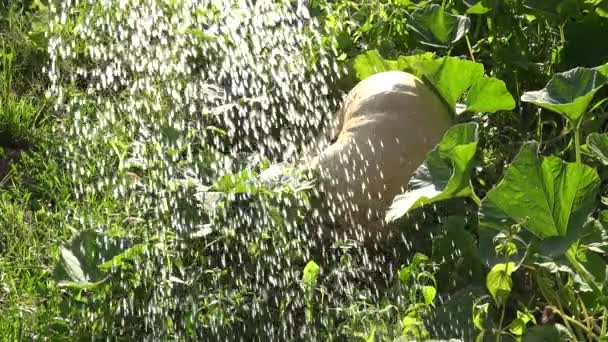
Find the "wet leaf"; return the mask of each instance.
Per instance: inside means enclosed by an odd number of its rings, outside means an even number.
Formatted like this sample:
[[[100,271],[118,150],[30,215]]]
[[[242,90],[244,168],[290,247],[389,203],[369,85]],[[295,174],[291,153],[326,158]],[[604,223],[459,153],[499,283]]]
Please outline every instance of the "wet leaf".
[[[582,227],[589,215],[595,207],[596,198],[599,190],[600,180],[595,170],[588,166],[578,163],[567,163],[556,157],[540,158],[537,153],[539,145],[535,142],[531,142],[524,145],[507,170],[504,177],[500,183],[488,192],[482,203],[479,214],[479,220],[480,227],[502,230],[514,224],[520,224],[532,233],[541,238],[553,236],[565,236],[568,230],[573,227]]]
[[[445,134],[437,147],[428,154],[426,160],[416,171],[408,186],[408,191],[403,194],[396,196],[386,216],[386,220],[390,222],[401,218],[409,211],[422,206],[443,200],[458,197],[469,197],[476,198],[470,180],[471,172],[477,147],[478,135],[478,125],[474,123],[466,123],[453,126]]]
[[[516,267],[515,263],[511,262],[506,263],[495,264],[487,276],[486,281],[486,285],[488,290],[496,302],[500,305],[504,304],[504,303],[511,292],[512,284],[511,274],[515,271]]]
[[[580,67],[561,73],[555,74],[543,90],[533,91],[524,93],[521,100],[525,102],[530,102],[549,110],[554,111],[562,115],[570,121],[574,126],[578,125],[586,111],[595,94],[608,80],[598,69],[594,69]]]
[[[90,230],[86,230],[77,234],[72,240],[69,247],[63,247],[61,250],[59,263],[55,266],[54,277],[60,286],[80,288],[89,288],[94,287],[100,284],[105,280],[106,274],[100,265],[110,260],[129,247],[127,240],[111,239],[101,233]]]
[[[592,152],[594,156],[598,158],[604,165],[608,165],[608,133],[604,134],[592,133],[587,136],[587,145],[588,149]]]
[[[456,15],[451,14],[443,10],[442,6],[435,4],[420,7],[412,13],[408,22],[409,27],[420,36],[420,42],[423,44],[438,47],[442,47],[446,48],[452,45],[461,39],[468,31],[470,27],[470,19],[464,16]]]

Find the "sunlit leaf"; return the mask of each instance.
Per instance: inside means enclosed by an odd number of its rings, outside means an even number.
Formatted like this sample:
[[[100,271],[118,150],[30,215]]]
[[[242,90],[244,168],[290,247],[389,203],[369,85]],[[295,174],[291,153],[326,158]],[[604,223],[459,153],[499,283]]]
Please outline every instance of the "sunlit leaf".
[[[536,324],[536,320],[533,314],[529,312],[524,312],[517,310],[517,316],[512,322],[509,326],[509,331],[513,334],[517,336],[522,336],[526,330],[527,323],[531,323]]]
[[[483,112],[492,113],[501,110],[510,110],[515,108],[515,102],[512,96],[508,91],[504,82],[495,78],[484,76],[476,81],[468,92],[466,99],[466,110],[473,112]]]
[[[479,214],[479,221],[480,227],[491,228],[501,230],[509,227],[514,224],[520,224],[535,235],[542,238],[559,235],[564,236],[571,227],[581,228],[589,215],[594,209],[599,188],[600,180],[595,170],[588,166],[578,163],[567,163],[556,157],[540,158],[537,153],[538,144],[534,142],[525,144],[506,171],[504,177],[500,183],[488,192],[482,203]]]
[[[431,82],[446,101],[451,109],[455,108],[457,101],[462,94],[472,86],[475,82],[483,77],[484,73],[484,68],[482,64],[467,60],[460,59],[452,57],[444,57],[438,59],[427,61],[422,61],[416,64],[417,67],[427,80]]]
[[[402,217],[409,211],[427,204],[456,197],[469,197],[476,198],[470,182],[471,172],[477,147],[478,135],[478,125],[474,123],[466,123],[453,126],[445,134],[437,147],[428,154],[426,160],[416,171],[408,186],[408,191],[403,194],[396,196],[386,215],[386,220],[390,222]]]
[[[432,304],[436,296],[437,292],[436,288],[433,286],[423,286],[421,289],[423,296],[425,304]]]
[[[353,66],[359,80],[362,80],[377,73],[396,70],[409,72],[419,76],[419,75],[415,69],[416,62],[426,60],[433,60],[434,54],[429,52],[408,56],[401,56],[394,60],[384,59],[377,50],[371,50],[357,56],[354,61]]]
[[[515,271],[516,267],[515,263],[511,262],[506,263],[495,264],[487,276],[486,281],[486,285],[488,290],[494,299],[498,304],[502,305],[511,292],[512,284],[511,274]]]
[[[495,0],[479,0],[475,1],[465,0],[464,2],[469,6],[470,6],[466,12],[468,14],[476,14],[480,15],[485,14],[492,10],[495,4]]]
[[[543,90],[533,91],[524,93],[521,100],[525,102],[530,102],[542,107],[556,112],[562,115],[576,126],[580,122],[595,94],[608,80],[598,69],[593,69],[580,67],[561,73],[555,74]]]
[[[421,43],[424,44],[437,47],[448,47],[460,40],[468,32],[470,25],[470,19],[464,16],[451,14],[443,10],[442,6],[435,4],[430,4],[417,9],[411,15],[408,25],[413,31],[419,34]]]

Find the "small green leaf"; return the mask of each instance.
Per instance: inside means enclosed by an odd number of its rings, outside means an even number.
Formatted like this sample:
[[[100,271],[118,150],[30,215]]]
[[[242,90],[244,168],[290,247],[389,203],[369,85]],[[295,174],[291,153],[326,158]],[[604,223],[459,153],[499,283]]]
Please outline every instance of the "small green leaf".
[[[556,157],[549,157],[541,160],[537,153],[538,145],[535,141],[523,145],[520,151],[507,170],[504,177],[500,183],[488,192],[482,202],[479,214],[479,226],[500,230],[507,228],[514,224],[520,224],[538,237],[543,238],[554,236],[565,236],[570,228],[577,229],[583,226],[589,215],[594,209],[600,183],[599,177],[593,168],[579,163],[567,163]]]
[[[408,191],[403,194],[396,196],[386,215],[386,220],[390,222],[401,218],[409,211],[427,204],[456,197],[470,197],[476,199],[470,180],[474,157],[477,149],[478,133],[478,125],[474,123],[465,123],[453,126],[445,134],[437,147],[428,154],[424,163],[418,168],[408,186]]]
[[[316,288],[320,271],[320,267],[315,262],[311,260],[307,264],[304,269],[303,274],[302,281],[305,293],[306,309],[306,317],[308,322],[311,322],[313,317],[313,297],[315,288]]]
[[[604,165],[608,165],[608,133],[602,134],[596,133],[592,133],[587,136],[587,145],[588,149],[592,152],[594,156],[598,158]]]
[[[470,19],[464,16],[454,15],[444,11],[442,7],[436,4],[431,4],[419,8],[412,13],[408,22],[408,26],[415,32],[419,34],[421,43],[427,45],[446,48],[452,45],[461,39],[468,32],[470,25]]]
[[[580,122],[595,94],[608,80],[598,69],[593,69],[580,67],[561,73],[555,74],[544,89],[537,91],[525,92],[520,99],[525,102],[530,102],[546,109],[554,111],[562,115],[566,118],[576,127]]]
[[[470,6],[468,10],[465,12],[468,14],[473,14],[482,15],[487,13],[493,9],[495,0],[480,0],[476,2],[471,4],[471,2],[465,0],[464,2],[469,6]]]
[[[516,266],[514,262],[504,263],[496,264],[491,270],[487,276],[486,281],[486,285],[490,293],[496,302],[500,305],[504,304],[505,301],[511,292],[512,284],[511,274],[515,271]]]
[[[484,77],[476,81],[467,94],[466,101],[467,111],[476,112],[485,112],[492,113],[501,110],[512,110],[515,106],[515,101],[508,91],[504,82],[495,78],[484,76]]]
[[[437,292],[436,288],[433,286],[422,286],[421,290],[424,298],[425,304],[432,304],[436,296]]]
[[[514,335],[521,336],[525,333],[526,327],[529,322],[536,324],[536,320],[533,314],[529,312],[524,312],[517,310],[517,316],[512,322],[509,326],[509,331]]]

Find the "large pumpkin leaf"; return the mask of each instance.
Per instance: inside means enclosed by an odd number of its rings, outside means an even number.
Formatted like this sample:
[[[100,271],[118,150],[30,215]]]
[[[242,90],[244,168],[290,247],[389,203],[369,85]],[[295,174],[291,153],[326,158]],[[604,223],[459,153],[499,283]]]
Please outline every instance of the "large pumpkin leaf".
[[[524,93],[521,100],[525,102],[530,102],[542,107],[559,113],[565,117],[576,126],[580,122],[595,94],[608,80],[599,69],[594,69],[580,67],[561,73],[555,74],[543,90],[533,91]]]
[[[386,216],[386,220],[390,222],[400,218],[409,211],[424,205],[456,197],[468,197],[477,198],[472,188],[470,181],[471,172],[477,147],[478,137],[478,125],[474,123],[466,123],[453,126],[445,133],[440,142],[427,156],[426,160],[416,171],[408,186],[408,191],[403,194],[396,196]]]
[[[128,248],[129,243],[125,240],[111,239],[93,230],[86,230],[79,233],[73,238],[69,247],[61,248],[60,259],[54,270],[54,277],[60,286],[79,288],[89,288],[94,287],[102,283],[106,276],[106,274],[99,266],[108,261]]]
[[[412,13],[408,22],[408,26],[415,32],[419,34],[421,43],[427,45],[446,48],[449,47],[461,39],[468,31],[470,27],[470,19],[464,16],[456,15],[451,14],[443,10],[442,6],[435,4],[420,7]]]
[[[549,157],[541,160],[537,154],[538,144],[533,141],[524,145],[507,170],[505,176],[499,184],[488,192],[482,203],[479,214],[479,223],[481,227],[491,228],[501,230],[515,224],[520,224],[532,233],[541,238],[553,236],[564,236],[570,228],[582,227],[589,214],[593,211],[600,183],[600,179],[594,169],[581,163],[567,163],[556,157]]]
[[[424,79],[427,83],[431,84],[447,104],[451,111],[456,112],[457,101],[466,93],[464,110],[469,111],[492,113],[501,110],[512,110],[515,106],[515,101],[506,88],[504,82],[496,78],[484,76],[484,68],[482,64],[453,57],[445,57],[434,59],[432,52],[409,56],[401,56],[396,60],[385,60],[377,51],[373,50],[364,53],[356,57],[353,65],[359,79],[362,80],[376,73],[394,70],[406,71]]]
[[[510,110],[515,108],[515,101],[507,89],[505,83],[501,80],[491,77],[484,76],[476,81],[470,89],[465,100],[466,104],[466,110],[473,112],[487,112],[491,113],[500,110]]]
[[[484,73],[484,68],[482,64],[467,60],[460,59],[452,57],[444,57],[438,59],[426,61],[422,61],[416,64],[417,69],[419,69],[421,73],[437,90],[446,101],[452,110],[456,107],[457,99],[477,81],[483,77]]]
[[[608,134],[591,133],[587,137],[587,147],[604,165],[608,165]]]
[[[365,52],[354,59],[353,67],[359,80],[362,80],[374,74],[387,71],[392,71],[394,70],[410,72],[418,76],[420,76],[415,69],[415,65],[418,61],[431,60],[434,58],[434,54],[429,52],[408,56],[401,56],[396,60],[384,59],[377,50],[371,50]]]
[[[581,5],[579,0],[523,0],[523,6],[533,10],[541,13],[546,16],[563,17],[573,16],[579,14],[581,10]]]

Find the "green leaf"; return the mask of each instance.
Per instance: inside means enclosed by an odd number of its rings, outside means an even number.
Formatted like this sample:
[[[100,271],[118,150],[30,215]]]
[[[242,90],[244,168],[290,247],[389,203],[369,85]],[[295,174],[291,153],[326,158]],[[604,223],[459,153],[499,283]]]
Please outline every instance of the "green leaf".
[[[412,13],[408,22],[408,26],[415,32],[419,34],[421,43],[427,45],[446,48],[452,45],[461,39],[468,31],[470,27],[470,19],[464,16],[454,15],[444,11],[442,7],[436,4],[422,6]]]
[[[516,267],[515,262],[510,262],[506,263],[500,263],[495,265],[488,274],[486,280],[486,285],[490,293],[496,302],[500,305],[502,305],[511,292],[512,284],[511,274],[515,271]]]
[[[514,335],[521,336],[525,333],[526,327],[529,322],[536,324],[536,320],[533,314],[529,312],[524,312],[517,310],[517,316],[512,322],[509,326],[509,331]]]
[[[483,77],[484,73],[484,68],[482,64],[467,60],[460,59],[452,57],[444,57],[435,60],[421,61],[416,63],[416,67],[427,80],[430,81],[440,94],[446,101],[451,109],[455,109],[457,101],[462,94],[472,86],[475,82]]]
[[[306,265],[304,269],[302,281],[305,287],[306,288],[310,289],[314,289],[315,288],[317,283],[320,270],[320,268],[317,263],[311,260]]]
[[[587,136],[587,145],[588,149],[592,152],[594,156],[598,158],[604,165],[608,165],[608,133],[602,134],[596,133],[592,133]]]
[[[579,0],[523,0],[523,6],[546,15],[546,16],[563,17],[573,16],[579,14],[581,9]]]
[[[540,325],[534,326],[526,330],[522,340],[524,342],[542,342],[565,341],[576,341],[577,339],[573,336],[571,334],[568,329],[558,323],[553,325]]]
[[[354,60],[353,67],[359,80],[363,80],[368,77],[374,74],[387,71],[396,70],[400,70],[397,61],[387,60],[382,57],[377,50],[371,50],[357,56]]]
[[[313,317],[313,296],[315,288],[316,288],[320,271],[320,267],[315,262],[311,260],[307,264],[304,269],[303,274],[302,281],[305,293],[306,309],[306,318],[308,322],[311,322]]]
[[[476,238],[468,231],[465,228],[465,222],[464,217],[448,217],[446,221],[442,226],[444,231],[440,235],[433,238],[432,245],[432,259],[438,261],[438,269],[435,273],[441,292],[450,292],[456,289],[462,288],[473,283],[481,283],[482,277],[481,261],[478,254],[478,250]]]
[[[537,154],[538,146],[537,142],[530,142],[523,145],[520,151],[507,170],[504,177],[499,184],[489,191],[482,202],[479,214],[479,221],[480,227],[502,230],[514,224],[520,224],[532,233],[541,238],[566,235],[568,229],[582,227],[589,215],[594,209],[600,183],[599,177],[593,168],[579,163],[567,163],[556,157],[549,157],[541,160]]]
[[[390,222],[400,218],[409,211],[427,204],[457,197],[470,197],[476,199],[470,180],[475,154],[477,149],[478,133],[478,125],[474,123],[465,123],[453,126],[445,134],[440,142],[427,156],[426,160],[416,171],[408,186],[408,191],[403,194],[396,196],[386,215],[386,220]]]
[[[371,50],[363,53],[354,58],[353,67],[359,80],[363,80],[371,75],[382,72],[395,70],[411,72],[417,76],[421,76],[415,71],[415,66],[418,61],[431,60],[435,57],[433,53],[427,52],[410,56],[401,56],[396,60],[389,60],[382,57],[377,50]]]
[[[466,101],[467,111],[476,112],[485,112],[492,113],[501,110],[512,110],[515,106],[515,101],[507,89],[505,83],[501,80],[495,78],[484,76],[475,82],[467,94]]]
[[[495,0],[480,0],[475,3],[471,4],[470,1],[463,1],[469,6],[470,6],[468,10],[465,12],[468,14],[473,14],[482,15],[487,13],[493,9]]]
[[[576,127],[580,122],[595,94],[608,80],[598,69],[592,69],[580,67],[561,73],[555,74],[543,90],[527,92],[522,95],[521,101],[530,102],[542,107],[556,112],[562,115],[566,118]]]
[[[432,304],[436,296],[437,292],[436,288],[433,286],[422,286],[421,291],[423,295],[424,301],[426,305]]]
[[[54,277],[59,286],[79,288],[92,288],[102,283],[106,279],[106,274],[99,266],[119,254],[128,247],[128,241],[115,239],[110,239],[100,233],[90,230],[86,230],[77,234],[72,240],[69,248],[64,247],[61,250],[59,263],[55,266],[54,273]]]

